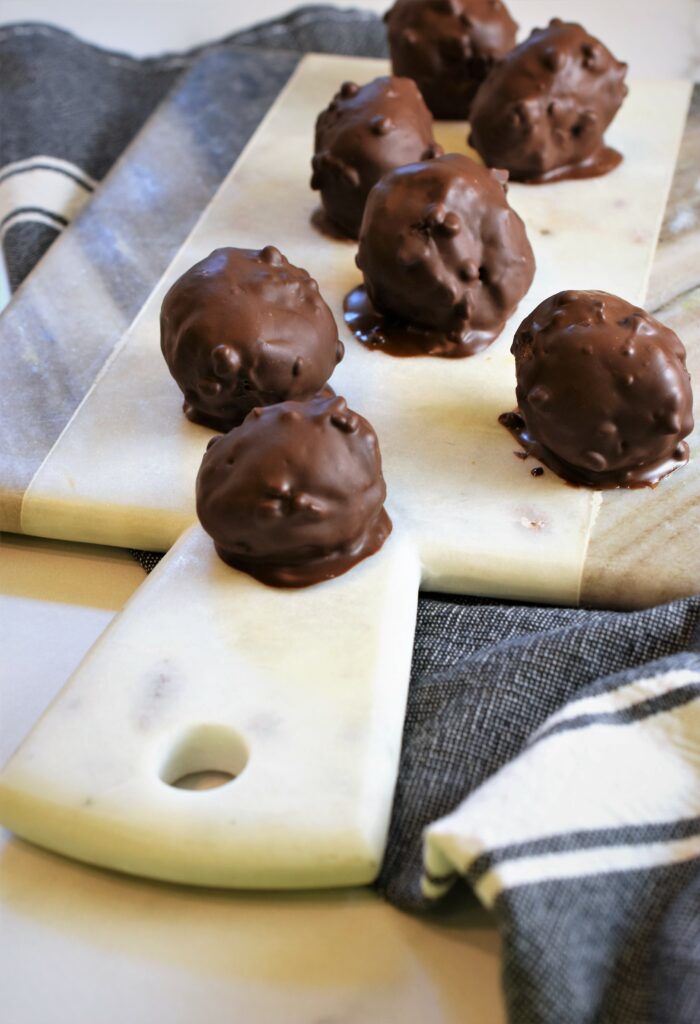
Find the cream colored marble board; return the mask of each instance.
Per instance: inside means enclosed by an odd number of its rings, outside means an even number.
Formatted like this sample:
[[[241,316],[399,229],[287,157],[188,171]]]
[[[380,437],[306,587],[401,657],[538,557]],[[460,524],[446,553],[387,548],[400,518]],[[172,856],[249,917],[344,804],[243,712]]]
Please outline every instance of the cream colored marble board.
[[[550,473],[533,479],[495,418],[513,403],[513,371],[508,342],[522,307],[497,343],[483,355],[464,361],[398,360],[363,349],[351,339],[332,384],[376,425],[382,447],[395,530],[382,551],[342,578],[302,591],[276,592],[223,565],[197,525],[180,537],[193,518],[193,481],[209,432],[186,422],[158,349],[157,315],[163,292],[180,272],[219,244],[275,245],[314,274],[339,320],[343,296],[357,281],[352,246],[321,238],[308,224],[317,199],[308,190],[309,132],[315,110],[344,78],[368,79],[385,68],[375,61],[315,57],[305,60],[38,474],[24,499],[23,526],[29,532],[154,547],[176,545],[97,644],[0,776],[0,820],[20,835],[71,856],[132,873],[195,884],[244,887],[293,887],[358,884],[373,879],[381,862],[397,770],[419,586],[575,604],[597,501],[595,493],[565,486]],[[511,199],[528,224],[539,265],[525,308],[563,287],[603,287],[642,301],[689,97],[686,84],[635,85],[611,137],[628,159],[610,178],[533,189],[512,187]],[[171,785],[183,775],[206,770],[226,772],[235,779],[207,792],[190,792]],[[464,125],[440,128],[445,148],[463,148]]]
[[[626,156],[621,168],[607,177],[537,188],[513,185],[508,196],[526,223],[539,266],[532,288],[496,343],[483,354],[461,361],[430,359],[399,360],[363,349],[346,331],[342,321],[342,298],[360,279],[354,264],[355,245],[323,238],[309,224],[319,197],[308,188],[314,116],[345,78],[366,81],[388,69],[382,61],[312,55],[306,58],[269,114],[29,486],[22,503],[21,529],[31,534],[165,551],[194,519],[194,479],[210,432],[187,422],[181,414],[181,394],[167,373],[159,348],[158,314],[163,294],[180,273],[220,244],[260,247],[271,242],[315,276],[338,321],[347,354],[330,383],[373,423],[380,438],[392,516],[411,536],[421,562],[423,586],[433,589],[567,603],[577,602],[587,544],[598,503],[596,492],[568,487],[548,471],[537,479],[513,454],[514,443],[496,418],[514,404],[514,369],[509,350],[515,325],[538,301],[561,288],[600,287],[642,302],[687,110],[690,86],[682,82],[634,82],[608,137]],[[436,133],[447,150],[466,151],[465,124],[441,124]],[[679,474],[663,486],[682,492],[683,476]]]
[[[418,591],[418,566],[398,534],[393,534],[380,553],[343,578],[300,591],[272,590],[222,564],[199,526],[186,533],[93,648],[68,684],[0,775],[0,821],[19,835],[70,856],[127,872],[193,884],[269,888],[363,884],[376,876],[384,847],[400,748]],[[214,771],[234,776],[234,780],[204,791],[177,788],[171,784],[190,774]]]

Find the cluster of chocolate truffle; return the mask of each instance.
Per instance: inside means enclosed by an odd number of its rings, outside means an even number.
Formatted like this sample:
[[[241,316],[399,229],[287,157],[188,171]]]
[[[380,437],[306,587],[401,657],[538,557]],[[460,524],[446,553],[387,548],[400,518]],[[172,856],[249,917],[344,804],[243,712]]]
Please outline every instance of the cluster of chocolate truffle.
[[[331,311],[319,293],[317,282],[304,270],[292,265],[273,245],[259,250],[220,248],[182,275],[167,292],[161,309],[161,347],[169,369],[184,394],[184,410],[189,419],[227,433],[209,443],[196,485],[198,515],[223,560],[264,582],[278,586],[305,586],[335,577],[381,548],[392,527],[384,506],[386,493],[377,438],[370,424],[325,385],[344,352]]]
[[[555,19],[516,48],[516,25],[501,0],[398,0],[385,17],[394,76],[377,79],[362,87],[347,81],[317,119],[311,186],[320,191],[325,216],[346,234],[359,239],[357,262],[365,282],[346,299],[345,319],[360,342],[393,355],[471,356],[496,339],[533,280],[534,258],[523,223],[509,205],[505,192],[507,179],[536,182],[604,173],[619,163],[620,155],[604,146],[603,134],[625,96],[625,67],[580,26]],[[429,108],[436,117],[471,117],[471,141],[492,173],[464,155],[443,155],[435,142]]]
[[[624,81],[627,65],[616,60],[607,48],[578,24],[554,18],[545,29],[535,29],[521,45],[515,46],[516,25],[501,0],[397,0],[385,17],[394,74],[414,79],[435,118],[470,119],[470,142],[488,166],[507,170],[512,180],[535,183],[604,174],[616,167],[622,156],[604,145],[603,136],[627,93]]]
[[[501,0],[397,0],[385,17],[394,74],[361,85],[345,81],[316,122],[311,187],[319,191],[326,221],[359,242],[356,262],[365,280],[345,300],[345,320],[364,345],[397,356],[467,357],[491,344],[532,284],[536,264],[524,224],[507,200],[506,180],[537,183],[604,174],[622,159],[602,138],[625,97],[625,66],[581,26],[556,19],[516,47],[516,25]],[[167,293],[161,310],[161,345],[168,367],[183,393],[186,417],[227,434],[211,441],[197,479],[197,511],[222,560],[276,586],[303,586],[336,576],[380,548],[391,529],[377,438],[371,426],[326,385],[344,351],[333,316],[313,278],[269,245],[260,250],[220,248],[185,273]],[[566,291],[545,300],[523,321],[514,339],[518,409],[500,418],[524,449],[569,481],[598,488],[652,485],[689,459],[686,438],[692,427],[692,399],[683,346],[675,334],[644,311],[608,293]],[[444,154],[434,136],[432,117],[470,119],[470,141],[486,166],[460,154]]]

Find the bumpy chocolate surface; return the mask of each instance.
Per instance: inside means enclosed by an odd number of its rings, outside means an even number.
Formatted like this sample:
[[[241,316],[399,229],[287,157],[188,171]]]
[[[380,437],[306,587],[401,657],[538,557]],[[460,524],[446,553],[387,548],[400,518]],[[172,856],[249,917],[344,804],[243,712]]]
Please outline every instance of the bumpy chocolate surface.
[[[517,26],[502,0],[398,0],[385,16],[390,51],[394,73],[415,79],[434,117],[446,119],[466,119],[478,88],[496,62],[515,46]]]
[[[353,322],[354,295],[346,299],[346,318],[364,343],[400,355],[405,348],[409,354],[432,354],[454,357],[470,355],[492,342],[532,282],[535,263],[523,222],[506,201],[504,176],[488,170],[465,156],[452,154],[426,162],[409,165],[387,174],[370,193],[361,230],[357,264],[363,273],[367,295],[375,311],[376,325],[369,320]]]
[[[291,399],[309,399],[324,386],[344,352],[331,311],[320,295],[317,284],[305,270],[295,267],[272,245],[259,250],[228,248],[217,249],[177,280],[166,294],[161,311],[161,347],[170,372],[185,395],[184,410],[190,420],[224,431],[241,422],[252,408]]]
[[[222,560],[267,584],[284,587],[305,586],[340,575],[381,547],[391,530],[391,522],[383,506],[386,494],[376,433],[365,419],[348,408],[343,398],[331,397],[254,409],[242,424],[223,437],[213,439],[205,455],[197,479],[197,513],[204,529],[209,533]]]
[[[685,348],[674,332],[641,309],[613,295],[598,291],[564,291],[545,300],[520,324],[512,348],[516,363],[518,413],[506,413],[500,420],[530,453],[571,482],[599,488],[653,486],[664,476],[688,461],[688,444],[683,440],[693,428],[691,384],[685,364]]]
[[[311,187],[320,191],[324,209],[329,218],[351,237],[357,238],[368,192],[384,173],[404,164],[430,158],[442,152],[433,137],[433,120],[414,82],[407,78],[380,77],[361,87],[351,82],[344,83],[327,108],[319,116],[316,123],[315,152],[312,162]]]
[[[606,173],[619,164],[622,155],[604,146],[603,135],[619,108],[627,92],[624,82],[627,65],[617,61],[601,42],[586,32],[580,25],[553,19],[547,29],[537,29],[492,71],[480,89],[472,107],[470,143],[489,166],[508,169],[511,179],[536,183],[574,177],[589,177]]]

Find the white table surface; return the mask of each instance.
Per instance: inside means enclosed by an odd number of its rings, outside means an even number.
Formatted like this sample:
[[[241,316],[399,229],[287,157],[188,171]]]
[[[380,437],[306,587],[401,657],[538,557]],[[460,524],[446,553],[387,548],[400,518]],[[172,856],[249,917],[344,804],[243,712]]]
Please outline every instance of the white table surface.
[[[499,987],[499,939],[490,917],[466,900],[429,918],[415,918],[395,911],[368,890],[298,894],[245,894],[200,891],[130,879],[73,863],[20,842],[0,830],[0,985],[3,1019],[14,1024],[124,1024],[254,1021],[258,1024],[332,1021],[501,1024],[505,1018]],[[0,764],[10,754],[144,575],[126,552],[3,535],[0,542]],[[0,0],[0,28],[13,21],[43,20],[64,27],[99,45],[140,55],[182,49],[225,35],[257,18],[273,17],[289,6],[284,0],[209,0],[205,7],[187,0]],[[580,18],[642,77],[698,74],[699,0],[667,0],[644,4],[598,0],[512,0],[510,7],[524,30],[554,15]],[[352,6],[383,11],[385,0],[357,0]]]

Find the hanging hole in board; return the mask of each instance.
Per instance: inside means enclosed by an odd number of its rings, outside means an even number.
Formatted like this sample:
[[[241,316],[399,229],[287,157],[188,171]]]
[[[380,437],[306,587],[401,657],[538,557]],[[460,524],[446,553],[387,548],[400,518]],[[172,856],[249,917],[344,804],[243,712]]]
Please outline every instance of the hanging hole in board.
[[[219,788],[234,781],[245,768],[248,760],[248,749],[244,740],[235,730],[222,726],[203,724],[189,729],[177,739],[166,758],[159,774],[162,781],[171,787],[186,791],[203,791]]]
[[[226,784],[236,777],[228,772],[209,770],[207,771],[193,772],[182,776],[169,783],[174,788],[193,791],[199,791],[216,788]]]

